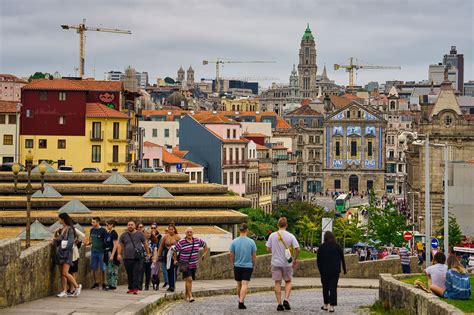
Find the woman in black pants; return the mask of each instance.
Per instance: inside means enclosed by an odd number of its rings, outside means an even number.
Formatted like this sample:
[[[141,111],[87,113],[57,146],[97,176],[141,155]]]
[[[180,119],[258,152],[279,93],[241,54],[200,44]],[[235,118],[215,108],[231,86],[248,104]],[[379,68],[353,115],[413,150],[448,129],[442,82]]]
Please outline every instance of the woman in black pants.
[[[339,277],[341,270],[341,263],[345,275],[346,273],[346,268],[343,251],[340,245],[337,244],[333,232],[327,231],[324,235],[324,243],[319,248],[317,254],[317,265],[320,273],[323,292],[324,305],[320,309],[331,312],[335,312],[334,308],[337,304],[337,288]]]

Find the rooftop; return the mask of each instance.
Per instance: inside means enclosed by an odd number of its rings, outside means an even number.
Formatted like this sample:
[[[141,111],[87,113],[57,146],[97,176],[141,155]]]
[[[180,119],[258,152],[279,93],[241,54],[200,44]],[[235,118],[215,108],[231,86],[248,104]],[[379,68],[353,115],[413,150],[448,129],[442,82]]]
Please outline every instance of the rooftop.
[[[286,114],[285,116],[322,116],[322,114],[317,111],[312,109],[309,105],[302,105],[302,106]]]
[[[123,83],[119,81],[109,81],[87,80],[79,80],[57,79],[52,80],[48,79],[37,79],[22,87],[23,90],[54,90],[77,91],[121,91],[123,88]]]
[[[0,112],[3,113],[16,113],[17,111],[17,106],[18,102],[10,101],[0,101]]]
[[[130,118],[126,115],[120,112],[105,105],[98,103],[87,103],[86,106],[86,117],[89,118],[111,118],[124,119],[128,119]]]
[[[10,74],[8,74],[0,73],[0,81],[7,82],[26,83],[24,84],[28,83],[28,82],[22,79],[21,79],[14,75]]]

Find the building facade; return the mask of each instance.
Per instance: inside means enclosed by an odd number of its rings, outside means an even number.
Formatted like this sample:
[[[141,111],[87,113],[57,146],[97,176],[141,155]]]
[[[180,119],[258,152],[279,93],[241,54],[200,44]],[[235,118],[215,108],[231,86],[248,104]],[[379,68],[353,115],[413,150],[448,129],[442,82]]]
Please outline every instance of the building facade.
[[[2,164],[9,163],[18,162],[18,158],[19,122],[18,102],[14,101],[0,101],[0,161]]]
[[[372,187],[377,195],[383,195],[385,191],[384,175],[385,171],[385,138],[387,122],[383,118],[382,113],[372,108],[353,101],[346,106],[328,115],[323,122],[324,132],[324,164],[323,169],[324,189],[329,192],[340,192],[367,193]]]
[[[451,48],[449,54],[445,54],[443,58],[443,65],[447,66],[450,68],[455,68],[457,71],[457,76],[456,80],[457,84],[455,85],[454,89],[461,93],[463,93],[464,89],[464,58],[463,54],[458,54],[456,47],[457,46],[451,46]]]
[[[19,102],[21,99],[21,88],[28,83],[28,82],[13,75],[9,74],[0,74],[0,101],[8,101]]]
[[[307,98],[312,99],[316,98],[318,93],[316,84],[317,68],[316,59],[317,55],[315,41],[314,37],[308,23],[308,25],[301,40],[299,54],[298,72],[299,84],[299,93],[302,98]]]

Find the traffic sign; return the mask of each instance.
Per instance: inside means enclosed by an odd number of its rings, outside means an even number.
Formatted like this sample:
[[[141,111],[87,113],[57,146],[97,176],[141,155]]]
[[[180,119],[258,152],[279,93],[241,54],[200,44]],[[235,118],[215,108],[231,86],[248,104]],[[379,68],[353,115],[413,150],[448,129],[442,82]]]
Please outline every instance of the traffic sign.
[[[439,242],[437,238],[433,238],[431,241],[431,247],[434,249],[438,248],[439,244]]]
[[[177,163],[176,165],[176,169],[179,170],[183,169],[182,168],[182,164],[181,163]]]
[[[404,240],[409,241],[413,238],[413,236],[412,232],[408,231],[405,231],[403,234],[403,236]]]

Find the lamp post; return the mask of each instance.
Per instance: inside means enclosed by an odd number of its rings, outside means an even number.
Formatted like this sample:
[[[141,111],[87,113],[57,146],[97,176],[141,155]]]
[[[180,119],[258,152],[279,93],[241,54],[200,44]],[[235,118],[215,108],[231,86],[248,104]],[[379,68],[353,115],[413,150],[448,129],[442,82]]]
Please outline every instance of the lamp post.
[[[23,190],[26,194],[27,199],[26,220],[27,218],[26,225],[26,235],[25,248],[30,247],[31,239],[30,235],[31,235],[30,227],[31,225],[31,197],[32,193],[31,176],[31,170],[33,159],[32,155],[28,154],[26,157],[27,182],[26,188],[22,189],[18,188],[18,175],[22,167],[17,163],[12,166],[12,170],[14,175],[14,189],[15,193]],[[46,171],[46,166],[43,164],[39,164],[39,171],[41,175],[41,190],[44,191],[44,175]]]

